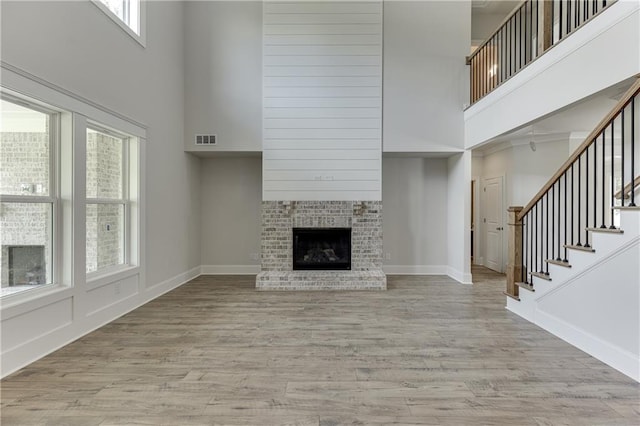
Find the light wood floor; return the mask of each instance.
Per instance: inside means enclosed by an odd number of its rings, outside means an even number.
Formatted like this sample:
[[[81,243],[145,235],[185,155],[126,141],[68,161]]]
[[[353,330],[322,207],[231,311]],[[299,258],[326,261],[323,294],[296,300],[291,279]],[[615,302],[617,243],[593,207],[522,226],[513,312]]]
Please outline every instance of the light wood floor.
[[[388,292],[255,292],[253,277],[202,277],[154,301],[1,381],[2,425],[199,425],[220,424],[243,425],[388,425],[392,424],[511,425],[640,425],[640,385],[598,361],[505,310],[504,277],[485,270],[476,269],[474,287],[457,284],[445,277],[389,277]]]

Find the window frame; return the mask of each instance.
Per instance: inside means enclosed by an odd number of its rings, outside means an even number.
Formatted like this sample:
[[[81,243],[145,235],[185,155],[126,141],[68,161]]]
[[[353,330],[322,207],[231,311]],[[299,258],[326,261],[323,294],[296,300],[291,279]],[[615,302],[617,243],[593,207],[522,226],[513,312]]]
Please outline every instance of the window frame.
[[[100,0],[91,0],[91,2],[117,25],[127,34],[143,47],[146,48],[146,1],[142,0],[139,0],[138,5],[139,5],[138,12],[138,33],[134,30],[122,19],[113,12]],[[132,0],[128,0],[129,3]]]
[[[85,224],[86,222],[86,206],[90,205],[117,205],[123,207],[123,215],[122,248],[123,252],[122,257],[123,261],[121,264],[113,265],[98,269],[90,272],[86,272],[87,282],[97,280],[131,268],[135,266],[132,257],[132,210],[130,192],[132,168],[130,162],[130,152],[135,137],[105,126],[92,120],[86,120],[86,127],[87,134],[89,130],[105,134],[122,140],[121,155],[121,198],[111,198],[89,197],[85,195]],[[85,255],[87,249],[85,241]],[[86,184],[86,174],[85,176],[85,186]]]
[[[49,153],[48,164],[49,168],[48,179],[48,195],[10,195],[0,193],[0,203],[15,204],[44,204],[50,206],[51,216],[47,226],[51,227],[50,245],[51,249],[50,262],[50,282],[21,291],[0,296],[0,300],[4,303],[8,301],[38,292],[44,292],[62,286],[62,262],[63,252],[62,223],[63,217],[61,198],[61,122],[62,112],[52,107],[2,91],[0,91],[0,99],[47,115],[49,119]]]

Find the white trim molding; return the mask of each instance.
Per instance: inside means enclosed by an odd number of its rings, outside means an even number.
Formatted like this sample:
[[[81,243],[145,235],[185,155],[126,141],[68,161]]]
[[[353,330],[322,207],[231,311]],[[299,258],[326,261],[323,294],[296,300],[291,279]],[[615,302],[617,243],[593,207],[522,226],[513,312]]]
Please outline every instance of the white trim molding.
[[[202,265],[201,268],[201,274],[204,275],[257,275],[260,271],[260,265]]]
[[[383,270],[385,274],[392,275],[447,275],[447,265],[383,265]]]

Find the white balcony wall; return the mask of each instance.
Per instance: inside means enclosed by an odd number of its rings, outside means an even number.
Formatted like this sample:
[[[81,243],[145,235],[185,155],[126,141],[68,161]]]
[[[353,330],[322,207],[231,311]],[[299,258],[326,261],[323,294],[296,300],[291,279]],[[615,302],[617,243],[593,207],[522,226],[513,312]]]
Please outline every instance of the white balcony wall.
[[[527,125],[541,118],[546,117],[617,84],[632,78],[640,72],[640,2],[620,0],[555,46],[516,75],[465,111],[465,148],[474,148],[494,138]]]

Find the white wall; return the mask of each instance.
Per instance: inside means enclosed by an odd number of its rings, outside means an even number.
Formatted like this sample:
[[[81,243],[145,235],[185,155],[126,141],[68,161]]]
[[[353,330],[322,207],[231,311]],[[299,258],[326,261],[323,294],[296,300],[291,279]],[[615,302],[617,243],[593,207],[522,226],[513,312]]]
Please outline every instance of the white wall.
[[[464,145],[463,105],[468,99],[468,70],[465,64],[465,56],[469,54],[471,17],[470,1],[386,1],[384,5],[384,91],[383,152],[438,152],[459,151]]]
[[[201,188],[202,217],[200,226],[202,242],[201,262],[203,266],[203,273],[257,273],[259,269],[259,261],[261,230],[261,178],[262,164],[260,157],[231,157],[202,159]]]
[[[536,300],[535,323],[640,382],[640,293],[638,284],[640,280],[640,268],[637,263],[640,258],[640,243],[636,237],[635,242],[614,253],[611,257],[587,268],[584,272]]]
[[[384,272],[392,274],[447,274],[447,256],[445,248],[447,239],[447,159],[411,158],[399,158],[383,157],[383,251],[388,258],[384,262]]]
[[[472,284],[471,268],[470,229],[470,205],[471,159],[472,153],[469,151],[451,156],[447,160],[447,171],[448,175],[447,190],[447,213],[448,217],[447,226],[447,274],[461,283]]]
[[[590,22],[586,24],[484,98],[465,111],[465,144],[467,148],[472,148],[493,138],[526,125],[540,118],[547,116],[616,84],[631,78],[640,73],[640,1],[618,1]]]
[[[184,52],[185,76],[185,149],[203,151],[262,151],[262,1],[191,1],[185,3],[185,29]],[[195,147],[194,134],[216,134],[218,145]]]
[[[264,120],[263,147],[263,200],[381,200],[382,52],[382,1],[349,3],[333,2],[296,2],[282,3],[268,2],[264,4],[263,25]]]
[[[146,238],[142,243],[146,249],[146,261],[140,275],[114,283],[107,281],[89,291],[82,279],[77,281],[72,289],[8,309],[5,302],[2,312],[2,335],[11,341],[11,350],[2,353],[2,375],[26,364],[183,282],[198,273],[200,262],[200,179],[199,160],[183,152],[184,81],[183,64],[183,5],[179,2],[147,2],[147,48],[143,48],[90,2],[2,2],[1,51],[3,61],[147,126],[146,163],[142,168],[146,178]],[[28,336],[20,331],[25,324],[40,324]]]

